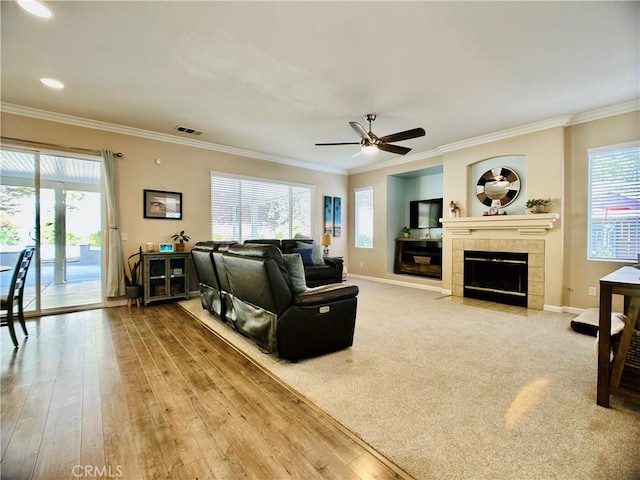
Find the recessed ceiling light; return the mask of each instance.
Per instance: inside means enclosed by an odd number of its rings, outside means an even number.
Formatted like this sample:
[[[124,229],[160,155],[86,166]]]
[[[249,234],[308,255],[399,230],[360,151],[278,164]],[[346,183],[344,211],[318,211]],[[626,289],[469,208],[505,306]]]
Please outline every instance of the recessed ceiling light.
[[[25,10],[30,13],[39,17],[46,18],[51,18],[53,15],[51,11],[43,4],[38,1],[34,0],[17,0],[18,5]]]
[[[57,89],[61,89],[64,88],[64,84],[61,82],[57,80],[50,78],[41,78],[40,81],[45,85],[51,88]]]

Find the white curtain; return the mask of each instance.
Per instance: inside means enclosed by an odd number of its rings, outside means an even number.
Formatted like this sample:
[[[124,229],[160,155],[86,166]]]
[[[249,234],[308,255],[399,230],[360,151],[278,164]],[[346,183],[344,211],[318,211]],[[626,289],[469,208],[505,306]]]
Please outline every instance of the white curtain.
[[[107,297],[117,297],[125,295],[125,288],[124,265],[119,228],[119,213],[117,197],[117,178],[115,165],[112,151],[106,150],[101,150],[103,161],[105,192],[108,222],[108,253],[107,276]]]

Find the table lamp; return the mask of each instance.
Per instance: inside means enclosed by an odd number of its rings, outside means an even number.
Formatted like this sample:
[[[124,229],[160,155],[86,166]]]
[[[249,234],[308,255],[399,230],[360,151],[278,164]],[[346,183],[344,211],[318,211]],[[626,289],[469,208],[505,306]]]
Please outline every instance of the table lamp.
[[[331,245],[331,238],[330,234],[326,233],[321,235],[321,237],[320,244],[324,247],[323,250],[323,255],[328,257],[329,253],[329,245]]]

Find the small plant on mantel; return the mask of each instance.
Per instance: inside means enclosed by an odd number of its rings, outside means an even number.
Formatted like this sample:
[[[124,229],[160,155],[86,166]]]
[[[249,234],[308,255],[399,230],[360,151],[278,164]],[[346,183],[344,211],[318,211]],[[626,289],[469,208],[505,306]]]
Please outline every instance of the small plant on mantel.
[[[547,207],[551,202],[551,197],[546,199],[528,199],[526,203],[526,208],[530,210],[533,213],[545,213]]]
[[[189,242],[190,240],[190,236],[186,235],[184,230],[183,230],[178,233],[171,236],[176,246],[176,251],[184,251],[184,244]]]
[[[401,231],[406,239],[407,238],[408,238],[410,234],[411,230],[411,229],[406,226],[403,226],[401,229]]]

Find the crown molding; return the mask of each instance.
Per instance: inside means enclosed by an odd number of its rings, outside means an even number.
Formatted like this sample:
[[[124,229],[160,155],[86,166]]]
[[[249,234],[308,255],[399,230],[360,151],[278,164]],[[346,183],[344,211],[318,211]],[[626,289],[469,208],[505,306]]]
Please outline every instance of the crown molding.
[[[412,162],[442,155],[442,152],[436,149],[426,151],[404,156],[396,159],[389,160],[371,165],[356,168],[348,170],[349,175],[361,173],[404,164]]]
[[[445,153],[474,146],[498,141],[528,134],[552,128],[563,127],[567,126],[571,120],[572,115],[567,115],[511,128],[504,130],[475,137],[468,139],[448,144],[438,147],[439,152]]]
[[[404,157],[400,159],[383,162],[357,169],[349,170],[349,174],[362,173],[401,164],[442,155],[445,153],[470,147],[482,144],[489,143],[552,128],[567,126],[573,116],[567,115],[504,130],[440,146],[428,151],[414,154]]]
[[[440,146],[434,149],[350,170],[327,167],[269,154],[166,134],[89,119],[1,102],[0,111],[13,114],[77,126],[183,145],[282,164],[318,171],[343,175],[362,173],[404,164],[438,156],[445,153],[553,128],[565,127],[640,110],[640,99],[634,99],[629,101],[578,114],[561,116],[467,139]]]
[[[436,156],[449,152],[474,146],[493,142],[557,127],[565,127],[640,110],[640,98],[626,102],[574,115],[565,115],[504,130],[444,145],[429,151],[413,154],[397,160],[393,160],[355,169],[349,170],[349,174],[362,173]]]
[[[574,115],[569,125],[575,125],[613,116],[640,110],[640,99],[635,99],[623,103],[609,106],[583,113]]]
[[[197,140],[189,139],[167,134],[79,117],[12,104],[1,102],[0,111],[7,113],[76,126],[143,138],[182,145],[224,153],[283,164],[296,167],[336,174],[347,175],[348,171],[344,169],[339,169],[313,164],[278,156]]]

